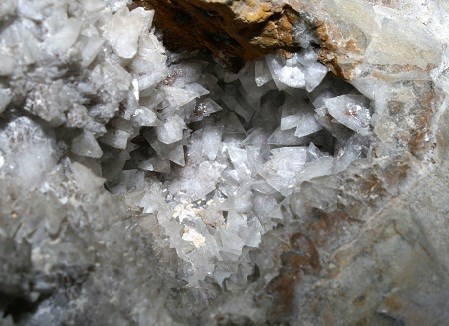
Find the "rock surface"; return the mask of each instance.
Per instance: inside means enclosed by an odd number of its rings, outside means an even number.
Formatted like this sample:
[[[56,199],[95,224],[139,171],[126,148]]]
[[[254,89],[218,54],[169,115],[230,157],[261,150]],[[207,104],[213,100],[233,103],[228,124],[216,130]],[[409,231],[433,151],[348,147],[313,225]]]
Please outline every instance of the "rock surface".
[[[169,1],[144,0],[133,2],[137,5],[152,8],[156,11],[155,22],[156,26],[164,31],[164,44],[174,50],[188,49],[193,50],[207,48],[222,65],[235,72],[241,69],[246,61],[254,60],[276,49],[283,49],[293,51],[300,49],[300,44],[294,37],[293,27],[301,20],[298,13],[286,2],[266,1],[211,1],[207,0]]]

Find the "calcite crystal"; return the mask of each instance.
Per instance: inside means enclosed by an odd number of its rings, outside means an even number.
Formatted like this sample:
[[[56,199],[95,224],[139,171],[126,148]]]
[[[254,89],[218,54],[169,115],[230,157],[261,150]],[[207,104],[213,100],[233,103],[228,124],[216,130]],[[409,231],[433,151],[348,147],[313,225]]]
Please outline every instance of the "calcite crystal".
[[[222,324],[364,325],[445,325],[449,317],[449,265],[448,188],[449,68],[449,4],[434,1],[316,0],[243,1],[195,0],[126,1],[122,0],[5,0],[0,3],[0,323],[25,325],[94,324],[147,325]]]

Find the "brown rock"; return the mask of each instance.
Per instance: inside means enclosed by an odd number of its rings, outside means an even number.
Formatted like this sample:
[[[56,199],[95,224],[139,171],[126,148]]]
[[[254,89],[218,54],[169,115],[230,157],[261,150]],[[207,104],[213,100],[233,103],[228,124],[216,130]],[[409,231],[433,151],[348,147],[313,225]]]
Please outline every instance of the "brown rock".
[[[245,61],[253,60],[275,49],[282,49],[293,51],[301,48],[293,39],[293,26],[300,18],[298,12],[286,3],[270,1],[203,0],[136,0],[133,5],[156,9],[155,23],[164,33],[164,45],[173,50],[193,50],[207,48],[222,65],[233,71],[238,71],[243,65]]]

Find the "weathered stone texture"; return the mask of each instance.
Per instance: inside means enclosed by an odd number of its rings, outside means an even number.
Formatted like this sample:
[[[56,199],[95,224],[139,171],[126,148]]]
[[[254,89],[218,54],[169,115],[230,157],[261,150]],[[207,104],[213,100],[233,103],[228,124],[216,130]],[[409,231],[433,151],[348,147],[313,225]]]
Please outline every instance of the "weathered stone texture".
[[[245,61],[253,60],[276,49],[284,49],[292,51],[299,49],[299,45],[293,38],[293,27],[300,19],[297,11],[293,10],[291,6],[286,3],[271,1],[232,1],[176,0],[165,1],[155,0],[138,0],[134,4],[154,8],[156,12],[155,23],[164,33],[164,44],[173,50],[188,49],[192,50],[207,48],[213,53],[216,59],[229,69],[235,71],[240,69]]]

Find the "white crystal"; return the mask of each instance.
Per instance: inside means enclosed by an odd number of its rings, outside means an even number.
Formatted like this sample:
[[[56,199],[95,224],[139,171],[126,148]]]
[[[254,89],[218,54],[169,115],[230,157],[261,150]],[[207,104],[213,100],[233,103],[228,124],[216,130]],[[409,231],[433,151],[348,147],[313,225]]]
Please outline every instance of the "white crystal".
[[[276,72],[280,81],[286,85],[295,88],[304,88],[306,83],[305,76],[303,70],[299,67],[293,67],[285,66]]]
[[[227,146],[227,151],[230,159],[234,167],[240,178],[244,179],[248,177],[251,173],[248,163],[247,155],[246,154],[246,150],[231,144]]]
[[[307,149],[304,147],[285,147],[271,150],[272,156],[268,162],[264,164],[262,174],[270,185],[285,196],[289,195],[293,191],[293,187],[295,183],[295,176],[302,170],[307,159]]]
[[[50,51],[58,54],[62,54],[72,47],[72,46],[77,40],[80,34],[82,26],[82,22],[75,19],[68,19],[65,23],[63,28],[54,35],[49,35],[45,43],[49,50]]]
[[[328,69],[323,65],[320,63],[316,62],[310,66],[306,66],[305,73],[305,82],[306,90],[310,92],[314,90],[322,81],[326,75],[328,71]]]
[[[212,126],[209,125],[204,128],[203,133],[202,139],[203,147],[202,146],[203,154],[210,160],[215,160],[218,152],[220,150],[222,137],[224,128],[223,126],[216,126],[212,125]]]
[[[142,34],[139,40],[139,50],[131,63],[131,67],[134,73],[138,74],[139,84],[141,91],[155,86],[168,76],[168,69],[165,63],[167,59],[164,49],[154,34]]]
[[[138,41],[140,34],[145,29],[145,23],[141,16],[140,12],[136,10],[129,12],[128,7],[123,7],[114,14],[112,18],[105,27],[105,31],[103,35],[109,42],[118,56],[128,59],[133,57],[137,53],[138,45]]]
[[[271,76],[275,83],[278,89],[279,90],[283,90],[287,88],[287,87],[288,86],[281,82],[278,75],[279,71],[283,68],[283,64],[280,62],[279,58],[275,55],[271,54],[266,56],[266,62],[271,74]]]
[[[268,144],[286,146],[300,145],[304,142],[302,140],[295,136],[295,130],[288,130],[282,131],[280,125],[267,140]]]
[[[371,118],[367,101],[365,97],[361,95],[351,95],[344,95],[329,99],[326,99],[324,102],[330,114],[339,122],[349,128],[359,133],[366,133],[369,129],[369,124]]]
[[[256,61],[255,62],[255,79],[256,85],[260,87],[264,85],[269,82],[272,78],[271,79],[270,71],[264,60],[258,60]]]
[[[100,0],[80,0],[80,2],[83,6],[83,9],[89,12],[98,12],[104,9],[105,8],[105,4],[104,1]]]
[[[130,73],[118,64],[114,62],[110,61],[106,61],[106,62],[96,65],[94,69],[92,70],[90,75],[90,79],[95,86],[99,89],[105,89],[118,101],[122,101],[126,96],[130,87],[132,79]]]
[[[300,171],[305,163],[307,158],[307,149],[304,147],[283,147],[271,150],[272,156],[270,160],[271,164],[270,168],[274,168],[277,173],[284,178],[292,178],[296,172]]]
[[[296,128],[294,135],[299,138],[309,135],[318,131],[322,129],[322,126],[316,120],[314,115],[314,111],[306,104],[302,104],[301,101],[295,99],[290,96],[286,101],[282,108],[281,131],[286,131],[291,129]]]
[[[329,175],[333,172],[333,167],[334,161],[332,157],[324,156],[314,161],[305,164],[303,169],[296,175],[295,180],[295,185],[297,186],[301,184],[302,182],[307,181],[320,176]]]
[[[283,90],[287,87],[298,88],[305,88],[305,77],[304,70],[300,65],[291,66],[281,63],[280,59],[273,55],[267,55],[267,63],[273,78],[279,90]]]
[[[185,157],[183,145],[178,145],[170,152],[168,156],[169,160],[181,166],[184,166],[185,164]]]
[[[0,50],[0,54],[2,59],[0,61],[0,76],[4,76],[9,75],[13,73],[16,65],[16,60],[10,55],[1,51],[1,47]]]
[[[305,111],[300,114],[299,115],[299,122],[296,128],[295,132],[295,136],[300,138],[305,136],[310,135],[322,129],[323,129],[322,125],[318,123],[313,112],[307,111]]]
[[[145,107],[141,106],[141,107],[135,110],[131,117],[131,121],[134,125],[139,126],[156,126],[158,121],[156,113],[155,113],[151,110]]]
[[[85,131],[80,135],[73,139],[71,148],[72,152],[78,155],[83,156],[95,158],[100,158],[103,154],[102,150],[95,138],[89,131]]]
[[[10,90],[8,89],[6,89],[0,88],[0,114],[4,111],[11,101],[12,99],[12,95]]]
[[[334,160],[333,173],[338,173],[343,171],[348,168],[349,165],[354,161],[362,157],[362,151],[363,147],[361,143],[358,135],[355,135],[349,139],[345,147],[339,151]]]
[[[74,104],[72,108],[67,114],[67,118],[66,123],[68,127],[75,128],[83,128],[87,126],[89,122],[90,118],[89,117],[87,108],[85,106],[77,104]]]
[[[82,65],[85,67],[89,66],[95,59],[102,48],[103,45],[105,41],[104,39],[98,36],[94,36],[89,38],[84,46],[83,45],[82,52]]]
[[[183,131],[186,127],[184,121],[178,116],[174,115],[167,118],[167,120],[157,127],[156,130],[158,138],[161,142],[167,144],[171,144],[176,142],[182,139],[183,135]]]
[[[16,188],[30,190],[37,188],[42,180],[46,175],[55,165],[56,153],[56,146],[55,142],[51,137],[52,134],[47,134],[41,125],[26,117],[20,117],[11,121],[0,130],[0,149],[4,158],[5,163],[3,167],[3,171],[15,179]]]
[[[71,166],[71,168],[78,186],[85,192],[90,192],[97,188],[102,187],[106,180],[95,175],[90,169],[83,165],[75,161]]]
[[[199,95],[196,91],[183,89],[175,87],[167,86],[165,86],[164,89],[166,96],[166,100],[171,108],[178,108],[190,102],[194,99],[198,97]]]
[[[113,129],[111,129],[100,139],[102,143],[106,144],[115,148],[121,149],[125,149],[126,147],[131,134],[125,131],[121,130]]]
[[[14,15],[17,9],[17,1],[13,0],[5,0],[0,3],[0,22],[2,17],[2,16],[6,18]]]
[[[190,116],[190,121],[194,122],[197,121],[201,120],[205,117],[209,116],[213,113],[223,110],[224,109],[213,100],[209,98],[207,98],[196,104]]]

